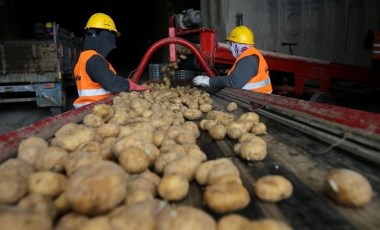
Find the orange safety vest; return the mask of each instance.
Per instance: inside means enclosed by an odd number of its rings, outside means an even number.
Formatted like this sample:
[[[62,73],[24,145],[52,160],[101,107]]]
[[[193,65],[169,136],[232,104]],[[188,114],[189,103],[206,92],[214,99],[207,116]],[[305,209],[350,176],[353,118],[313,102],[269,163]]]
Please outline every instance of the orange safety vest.
[[[86,71],[86,62],[94,55],[99,53],[93,50],[88,50],[82,52],[76,65],[75,64],[74,72],[78,93],[79,97],[75,100],[73,104],[75,108],[81,107],[82,106],[96,101],[101,100],[110,96],[114,94],[109,91],[104,89],[99,83],[92,81],[90,77]],[[116,72],[110,63],[106,60],[105,60],[108,64],[109,69],[116,74]]]
[[[372,34],[374,35],[373,38],[372,48],[371,55],[372,59],[380,60],[380,31],[376,31]]]
[[[253,47],[250,47],[242,53],[236,60],[234,64],[230,70],[229,69],[228,75],[232,73],[236,66],[236,63],[243,58],[251,55],[255,55],[259,58],[258,63],[259,61],[259,66],[257,74],[253,76],[252,77],[242,88],[248,90],[256,92],[266,93],[270,94],[273,91],[271,83],[269,76],[269,71],[267,63],[259,50]]]

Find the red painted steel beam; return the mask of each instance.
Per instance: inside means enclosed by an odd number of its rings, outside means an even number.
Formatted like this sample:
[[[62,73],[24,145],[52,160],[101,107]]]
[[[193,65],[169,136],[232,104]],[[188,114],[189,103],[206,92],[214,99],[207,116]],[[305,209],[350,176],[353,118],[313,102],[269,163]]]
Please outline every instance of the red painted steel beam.
[[[239,89],[226,88],[222,90],[229,94],[238,96],[242,98],[246,98],[248,101],[263,105],[275,106],[283,111],[287,111],[296,112],[305,116],[316,118],[331,122],[333,123],[360,130],[368,135],[380,135],[380,114],[372,113],[353,109],[320,103],[282,96],[258,93]]]

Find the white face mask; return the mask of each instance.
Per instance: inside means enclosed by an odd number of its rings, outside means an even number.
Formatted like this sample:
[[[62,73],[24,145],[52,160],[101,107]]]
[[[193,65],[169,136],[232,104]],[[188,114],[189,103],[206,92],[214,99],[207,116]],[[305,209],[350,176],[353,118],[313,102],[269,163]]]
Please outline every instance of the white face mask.
[[[236,58],[243,52],[250,47],[250,45],[237,43],[233,42],[229,42],[230,46],[230,50],[233,56]]]

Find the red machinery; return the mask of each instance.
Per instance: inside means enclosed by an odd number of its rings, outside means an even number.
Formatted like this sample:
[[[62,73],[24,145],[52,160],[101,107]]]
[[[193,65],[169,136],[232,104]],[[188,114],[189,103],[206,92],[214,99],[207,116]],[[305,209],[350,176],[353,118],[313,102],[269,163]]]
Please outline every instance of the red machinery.
[[[270,69],[271,78],[275,94],[299,97],[303,95],[312,95],[329,92],[331,88],[336,88],[353,91],[361,91],[367,93],[380,88],[380,70],[344,64],[333,63],[328,61],[266,51],[262,51]],[[169,61],[172,62],[176,60],[177,56],[175,46],[177,44],[187,47],[194,54],[196,59],[207,75],[212,76],[218,75],[214,71],[218,66],[231,67],[235,60],[231,53],[227,44],[218,42],[217,35],[215,30],[201,27],[198,18],[197,11],[188,10],[183,12],[187,15],[180,18],[176,15],[172,16],[169,21],[169,37],[161,40],[152,45],[143,57],[139,66],[132,79],[136,81],[139,79],[152,53],[160,47],[164,45],[169,45]],[[187,20],[183,24],[181,20]]]

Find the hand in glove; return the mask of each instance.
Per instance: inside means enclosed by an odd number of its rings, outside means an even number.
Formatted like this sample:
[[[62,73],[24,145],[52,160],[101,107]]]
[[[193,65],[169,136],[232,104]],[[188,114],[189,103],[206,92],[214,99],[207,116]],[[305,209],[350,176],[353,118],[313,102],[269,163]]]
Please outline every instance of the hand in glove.
[[[192,83],[198,86],[210,86],[209,83],[210,78],[206,76],[196,76],[197,77],[194,77],[192,82],[194,82]]]
[[[129,79],[127,79],[129,83],[129,91],[138,91],[149,90],[143,86],[139,85],[131,80]]]

